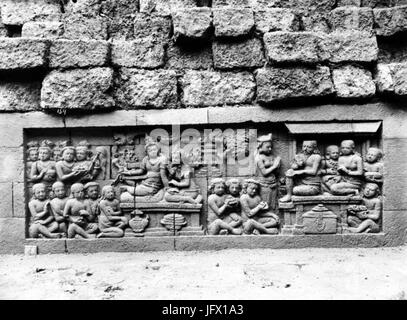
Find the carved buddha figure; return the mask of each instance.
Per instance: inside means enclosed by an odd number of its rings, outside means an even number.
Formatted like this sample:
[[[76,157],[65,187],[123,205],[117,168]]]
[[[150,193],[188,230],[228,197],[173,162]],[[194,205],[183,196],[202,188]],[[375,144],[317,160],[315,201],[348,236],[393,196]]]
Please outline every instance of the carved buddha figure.
[[[244,229],[243,230],[245,234],[275,234],[279,232],[275,229],[279,226],[279,217],[271,211],[267,203],[263,201],[260,195],[260,190],[261,186],[259,182],[248,178],[243,185],[243,194],[240,199],[242,208],[242,214],[244,223],[243,225]]]
[[[379,196],[380,194],[380,190],[378,185],[373,183],[367,183],[364,188],[363,193],[363,199],[362,197],[363,205],[361,206],[351,206],[348,210],[349,215],[347,220],[350,227],[348,230],[353,233],[378,233],[380,230],[379,221],[381,216],[382,208],[382,202]]]
[[[383,183],[383,171],[384,169],[382,161],[383,154],[381,150],[377,148],[369,148],[366,157],[364,164],[364,176],[366,181],[376,183]]]
[[[234,196],[229,196],[226,192],[227,187],[225,181],[221,178],[212,179],[209,189],[210,196],[208,198],[208,233],[211,235],[216,235],[220,234],[223,235],[230,234],[239,235],[243,232],[239,227],[242,223],[242,219],[240,215],[240,205],[237,205],[236,201],[237,193],[240,193],[240,183],[234,184]]]
[[[99,228],[101,232],[97,237],[100,238],[114,238],[123,237],[124,233],[124,230],[128,224],[128,218],[124,217],[121,211],[120,206],[120,202],[115,197],[115,192],[113,186],[105,186],[102,190],[102,199],[99,206],[100,207]]]
[[[261,178],[259,181],[261,185],[262,197],[268,204],[272,210],[277,209],[277,194],[278,188],[276,173],[280,166],[281,158],[272,154],[272,136],[270,133],[269,135],[260,137],[258,139],[258,153],[255,157],[256,171],[256,175]]]
[[[51,141],[46,140],[41,143],[41,145],[38,150],[39,154],[39,159],[31,165],[30,180],[33,182],[42,182],[49,185],[56,180],[56,166],[55,161],[51,161],[51,152],[52,154],[51,146],[53,145]]]
[[[200,204],[203,199],[200,193],[200,189],[199,188],[194,180],[194,171],[192,167],[187,164],[182,162],[181,157],[181,153],[174,153],[173,156],[172,162],[168,168],[169,174],[168,178],[169,182],[168,183],[169,187],[166,191],[164,198],[167,202],[176,202],[183,203]]]
[[[29,233],[32,238],[37,238],[41,237],[50,238],[59,238],[63,235],[57,233],[58,229],[58,224],[55,220],[50,207],[50,201],[47,197],[47,189],[46,185],[42,183],[38,183],[33,186],[33,199],[29,203],[29,210],[31,217],[31,224],[29,228]]]
[[[291,201],[292,195],[303,196],[312,196],[320,194],[321,184],[319,174],[322,159],[317,148],[317,141],[304,141],[301,154],[297,154],[290,168],[287,172],[286,175],[287,195],[280,199],[281,202],[287,202]]]
[[[341,155],[338,160],[338,171],[341,177],[340,181],[334,184],[330,188],[332,194],[337,195],[358,195],[360,191],[362,185],[363,169],[363,160],[359,155],[355,153],[355,145],[354,141],[350,140],[346,140],[341,142]]]
[[[166,173],[167,158],[161,154],[159,145],[153,141],[146,144],[145,149],[147,156],[143,158],[139,168],[126,171],[120,174],[127,184],[131,183],[135,185],[137,180],[141,180],[141,182],[134,186],[124,186],[125,190],[132,196],[151,196],[155,194],[164,187],[168,187],[168,179]]]
[[[326,153],[325,157],[322,162],[321,174],[322,176],[322,187],[324,192],[331,194],[331,189],[330,189],[333,184],[338,183],[341,179],[340,175],[338,171],[338,161],[340,153],[338,145],[331,145],[326,148]]]

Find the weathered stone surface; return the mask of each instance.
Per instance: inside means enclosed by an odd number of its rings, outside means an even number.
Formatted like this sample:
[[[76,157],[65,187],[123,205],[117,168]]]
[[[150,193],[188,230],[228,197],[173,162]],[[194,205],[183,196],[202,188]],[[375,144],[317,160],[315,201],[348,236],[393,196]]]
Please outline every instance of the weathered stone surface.
[[[25,219],[21,218],[0,218],[0,254],[20,254],[24,253],[25,228]]]
[[[174,36],[176,40],[183,37],[193,39],[199,39],[208,37],[211,28],[212,22],[212,14],[210,8],[193,8],[191,9],[186,9],[177,11],[172,13],[172,17],[174,30]]]
[[[331,26],[333,30],[338,31],[342,31],[351,30],[358,31],[356,30],[371,32],[373,28],[373,10],[370,8],[344,7],[340,7],[335,9],[331,12],[329,17]]]
[[[46,65],[46,57],[48,45],[47,41],[40,40],[21,38],[2,38],[0,41],[0,70],[28,69],[29,68],[42,67]]]
[[[140,39],[132,41],[114,41],[112,44],[112,63],[115,65],[125,67],[150,68],[156,68],[164,65],[164,58],[165,52],[163,44],[152,37]]]
[[[256,10],[254,13],[255,18],[256,30],[257,30],[263,33],[274,31],[299,31],[299,20],[295,13],[291,10],[287,9],[274,8],[276,9],[268,9]]]
[[[264,35],[264,42],[266,51],[266,55],[269,60],[273,62],[300,63],[317,63],[326,59],[326,53],[321,46],[323,38],[321,35],[315,33],[305,32],[271,32]]]
[[[257,4],[257,0],[212,0],[212,7],[216,8],[217,7],[232,6],[236,6],[249,7],[253,6]],[[276,2],[280,0],[278,0],[269,0],[269,2]]]
[[[300,18],[302,29],[309,32],[317,32],[328,33],[331,31],[329,23],[329,12],[312,11],[308,11],[296,10],[297,13]]]
[[[25,192],[25,184],[21,182],[13,182],[12,190],[13,194],[13,217],[18,218],[25,218],[26,216]]]
[[[62,254],[66,253],[66,239],[30,239],[32,238],[24,240],[24,245],[27,246],[37,246],[38,252],[36,253],[41,254]]]
[[[27,112],[29,111],[38,110],[40,106],[40,96],[41,84],[34,82],[0,82],[0,111],[23,111]]]
[[[405,6],[400,6],[392,8],[384,9],[374,9],[374,13],[375,31],[378,36],[390,36],[402,31],[407,31],[407,5]]]
[[[350,6],[360,7],[362,3],[362,0],[338,0],[337,5],[337,7]]]
[[[108,37],[108,28],[107,23],[105,19],[101,17],[86,16],[78,14],[73,14],[69,15],[64,15],[64,33],[63,37],[67,39],[84,39],[88,40],[92,39],[99,40],[106,40]]]
[[[108,30],[109,34],[109,38],[117,40],[127,40],[133,38],[134,20],[138,13],[139,7],[139,1],[129,0],[106,0],[101,3],[101,7],[100,11],[101,15],[108,17],[108,22],[109,26]]]
[[[319,67],[315,68],[265,68],[256,70],[257,92],[257,100],[261,103],[267,103],[292,98],[300,98],[324,96],[332,94],[334,91],[330,75],[330,71],[328,67]]]
[[[139,0],[140,4],[140,12],[148,13],[152,13],[154,12],[161,15],[170,15],[172,12],[187,8],[193,8],[197,6],[196,0]]]
[[[223,72],[223,73],[207,71],[187,71],[182,80],[183,95],[182,100],[183,104],[189,106],[208,106],[228,104],[238,104],[251,102],[254,96],[255,90],[255,85],[253,75],[247,72],[237,73]]]
[[[377,66],[376,79],[377,87],[379,92],[389,92],[393,93],[397,95],[407,95],[407,63],[394,63],[392,64],[380,64]]]
[[[213,67],[212,54],[212,48],[208,45],[200,47],[196,46],[179,46],[173,43],[170,43],[167,52],[167,57],[166,68],[171,69],[179,70],[188,69],[210,69]]]
[[[260,67],[264,65],[265,62],[261,40],[254,38],[250,39],[233,42],[225,42],[217,41],[213,43],[213,54],[214,64],[215,68],[223,69],[242,68],[247,68]]]
[[[12,181],[17,182],[24,182],[24,162],[23,155],[24,153],[23,148],[8,148],[0,147],[0,182],[8,182]]]
[[[378,37],[379,55],[379,63],[401,63],[407,61],[407,37],[403,36],[403,33],[399,33],[399,34],[393,37]]]
[[[359,67],[353,66],[346,66],[334,69],[332,73],[333,81],[335,88],[337,96],[343,98],[362,98],[371,97],[375,95],[376,89],[375,83],[373,81],[371,72],[365,69]]]
[[[225,8],[213,9],[213,23],[215,30],[215,37],[235,37],[245,35],[249,33],[254,26],[254,17],[252,9],[246,8],[225,7]]]
[[[11,182],[8,182],[4,183],[0,183],[0,191],[2,195],[0,198],[0,218],[11,218],[13,215],[13,210],[12,206],[13,202],[12,189],[12,184]]]
[[[77,13],[89,15],[97,15],[100,13],[101,7],[101,2],[105,2],[104,1],[96,0],[65,0],[66,4],[64,5],[64,9],[65,13],[69,14],[73,13]]]
[[[170,37],[171,27],[171,18],[168,16],[163,16],[156,14],[138,13],[134,20],[134,38],[151,37],[161,40],[165,40]]]
[[[108,62],[109,52],[109,45],[107,41],[93,40],[56,40],[51,43],[49,58],[49,66],[52,68],[75,68],[92,67],[103,66]]]
[[[172,107],[176,105],[177,101],[177,85],[176,72],[168,70],[162,71],[153,71],[122,68],[119,75],[118,84],[115,94],[120,107],[127,109],[147,107],[160,108]]]
[[[407,210],[398,211],[384,211],[383,216],[383,232],[385,232],[385,236],[386,246],[400,246],[404,245],[406,240],[407,240],[406,236],[407,224]]]
[[[85,70],[54,71],[47,75],[43,82],[41,93],[41,107],[45,109],[89,109],[113,107],[115,104],[113,99],[108,93],[112,86],[113,72],[110,68],[94,68]]]
[[[39,17],[42,19],[52,20],[59,16],[61,12],[58,2],[53,0],[21,0],[17,1],[13,0],[2,0],[0,3],[0,7],[1,17],[4,24],[13,25],[22,25],[27,22]]]
[[[22,28],[22,37],[48,38],[58,38],[62,36],[64,31],[63,27],[63,23],[55,21],[43,22],[30,21],[24,24]]]
[[[334,62],[335,63],[351,61],[358,62],[373,62],[378,60],[378,47],[376,37],[372,36],[368,33],[364,32],[353,32],[349,31],[347,32],[335,32],[326,37],[325,45],[330,62]]]

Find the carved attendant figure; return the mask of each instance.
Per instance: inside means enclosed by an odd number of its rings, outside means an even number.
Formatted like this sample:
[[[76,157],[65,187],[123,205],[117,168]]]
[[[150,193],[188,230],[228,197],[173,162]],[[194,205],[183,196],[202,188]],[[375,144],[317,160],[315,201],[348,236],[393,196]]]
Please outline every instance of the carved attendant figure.
[[[376,183],[383,183],[383,164],[381,161],[383,155],[381,150],[377,148],[369,148],[366,156],[366,160],[364,163],[364,174],[366,181]]]
[[[56,222],[58,223],[58,227],[59,231],[65,234],[67,234],[68,227],[67,229],[67,223],[66,219],[64,215],[64,210],[69,197],[66,196],[66,192],[65,187],[63,183],[58,181],[59,182],[55,182],[52,186],[52,190],[55,197],[55,198],[51,200],[51,206],[52,212]]]
[[[258,153],[255,158],[256,168],[256,173],[258,177],[261,177],[259,181],[261,185],[262,194],[262,198],[266,201],[271,209],[274,210],[277,208],[277,195],[278,187],[276,175],[276,172],[280,166],[281,158],[272,154],[272,136],[271,134],[267,136],[263,136],[258,138]]]
[[[83,183],[88,182],[94,179],[98,175],[100,170],[101,170],[100,166],[99,157],[101,154],[99,151],[90,161],[89,158],[91,153],[90,150],[90,144],[86,141],[81,141],[75,149],[76,151],[76,162],[72,170],[78,173],[79,177],[79,181]]]
[[[279,217],[275,213],[271,212],[267,203],[263,201],[260,195],[260,183],[254,180],[249,179],[245,181],[243,188],[243,194],[241,197],[241,202],[244,224],[244,234],[275,234],[279,231],[276,230],[279,224]]]
[[[30,178],[32,182],[42,182],[48,185],[56,180],[56,166],[55,162],[51,160],[51,146],[53,145],[51,141],[46,140],[41,143],[39,150],[38,148],[39,154],[39,160],[32,164],[31,169]]]
[[[331,190],[332,194],[337,195],[358,195],[361,188],[362,183],[363,169],[363,162],[361,157],[354,152],[355,146],[354,141],[350,140],[346,140],[341,143],[341,155],[338,161],[338,171],[341,176],[340,182],[336,183],[331,186]]]
[[[103,237],[110,238],[114,238],[123,237],[125,228],[128,224],[128,219],[122,215],[120,207],[120,202],[115,197],[115,192],[113,186],[105,186],[102,190],[102,199],[100,203],[100,207],[99,228],[101,232],[97,237],[99,238]]]
[[[341,176],[339,175],[338,168],[338,161],[340,153],[339,151],[339,147],[335,145],[331,145],[326,148],[326,154],[325,158],[322,162],[322,167],[321,171],[323,192],[331,193],[331,189],[330,189],[333,184],[337,183],[341,180]]]
[[[43,183],[33,185],[33,189],[34,197],[29,203],[29,209],[31,216],[31,225],[29,229],[29,233],[32,238],[44,237],[49,238],[60,238],[62,234],[54,233],[58,231],[58,224],[55,220],[52,214],[50,206],[50,202],[47,198],[46,187]]]
[[[379,197],[380,191],[378,185],[373,183],[369,183],[364,187],[363,194],[363,206],[351,206],[348,210],[349,215],[348,218],[349,231],[353,233],[378,233],[380,230],[379,222],[381,214],[382,208],[382,202]]]
[[[287,195],[280,199],[280,202],[287,202],[291,201],[292,195],[305,196],[310,196],[319,195],[321,187],[320,177],[318,176],[322,159],[317,148],[317,141],[304,141],[301,153],[297,155],[290,169],[286,172]]]
[[[36,141],[32,141],[26,144],[28,149],[27,152],[27,176],[30,177],[31,173],[31,168],[34,163],[38,161],[39,152],[38,151],[39,147],[39,143]]]
[[[62,160],[57,162],[56,165],[56,169],[58,177],[58,180],[67,183],[74,181],[76,181],[82,174],[82,172],[78,172],[74,171],[73,170],[75,163],[75,151],[74,147],[70,146],[67,146],[62,149]]]
[[[226,184],[224,180],[220,178],[217,178],[212,180],[209,190],[211,194],[208,198],[208,231],[210,235],[219,235],[217,234],[225,235],[229,233],[236,235],[240,235],[243,231],[237,228],[242,224],[242,220],[238,212],[233,212],[239,208],[236,203],[236,199],[233,197],[229,197],[226,193]]]

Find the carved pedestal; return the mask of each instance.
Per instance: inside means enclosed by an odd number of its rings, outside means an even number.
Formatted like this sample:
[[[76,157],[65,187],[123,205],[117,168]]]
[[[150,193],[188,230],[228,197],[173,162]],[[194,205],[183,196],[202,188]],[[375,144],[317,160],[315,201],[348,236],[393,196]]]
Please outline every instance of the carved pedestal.
[[[281,233],[285,235],[300,235],[309,233],[304,228],[304,214],[306,220],[308,217],[308,224],[311,220],[318,221],[316,215],[312,215],[310,212],[317,206],[322,205],[337,217],[336,224],[336,233],[342,234],[347,225],[347,209],[349,205],[361,204],[363,200],[359,197],[329,196],[320,196],[313,196],[305,197],[293,196],[291,202],[287,203],[280,203],[279,208],[284,217],[284,224]],[[322,216],[322,219],[326,219],[320,223],[327,223],[331,226],[328,229],[320,228],[320,234],[328,233],[332,233],[332,219],[331,215]]]
[[[127,229],[125,235],[130,237],[139,236],[163,236],[186,235],[204,235],[203,227],[200,224],[200,213],[202,208],[202,204],[183,204],[175,203],[160,202],[156,203],[121,203],[121,209],[126,216],[130,218],[130,213],[137,209],[141,211],[149,217],[149,223],[143,233],[135,233],[132,229]]]

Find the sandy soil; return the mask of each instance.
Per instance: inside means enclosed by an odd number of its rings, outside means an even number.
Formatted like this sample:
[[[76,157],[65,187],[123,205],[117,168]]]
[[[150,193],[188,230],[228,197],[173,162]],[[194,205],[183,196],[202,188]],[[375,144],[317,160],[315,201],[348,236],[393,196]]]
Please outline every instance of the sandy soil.
[[[0,299],[249,299],[406,299],[407,285],[407,247],[393,248],[361,249],[313,249],[291,250],[236,250],[197,252],[106,253],[82,255],[0,256]]]

